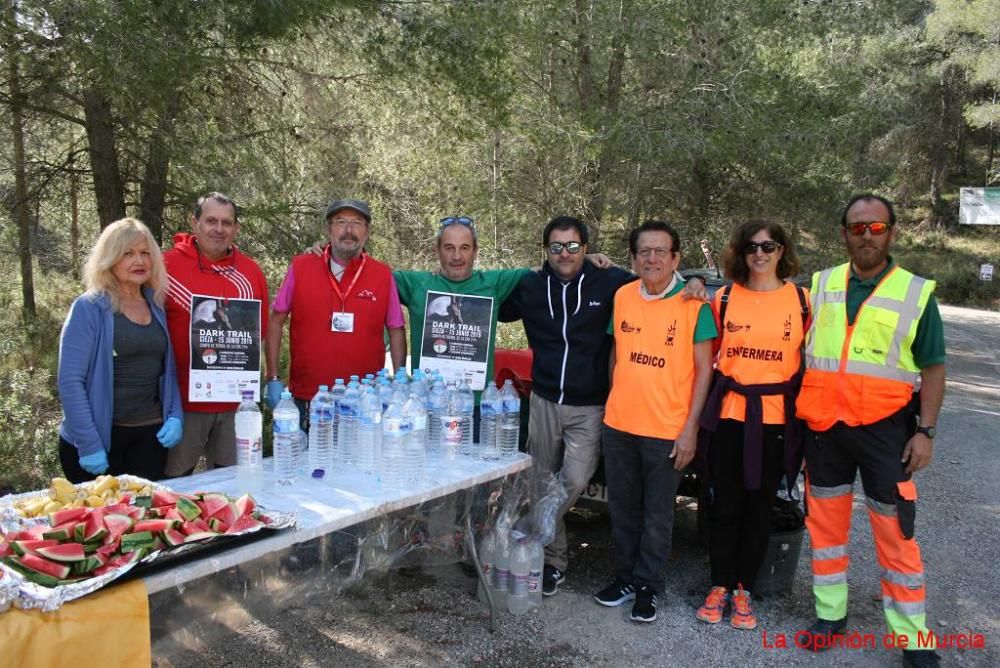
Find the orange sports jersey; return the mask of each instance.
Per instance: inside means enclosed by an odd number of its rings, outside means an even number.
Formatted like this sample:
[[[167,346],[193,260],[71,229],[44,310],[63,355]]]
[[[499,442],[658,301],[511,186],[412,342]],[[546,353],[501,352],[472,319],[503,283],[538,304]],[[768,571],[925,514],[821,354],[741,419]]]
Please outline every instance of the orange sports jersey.
[[[699,311],[704,304],[696,300],[684,300],[679,293],[654,301],[644,300],[640,293],[640,281],[635,281],[620,288],[615,294],[613,332],[615,343],[615,362],[612,387],[605,411],[605,424],[617,430],[641,436],[670,440],[679,437],[689,413],[695,377],[694,341]]]
[[[719,371],[744,385],[777,383],[788,380],[799,370],[801,362],[801,347],[804,336],[801,305],[794,284],[786,283],[781,289],[765,292],[756,292],[736,284],[732,287],[725,315],[726,323],[718,323],[718,318],[723,290],[716,292],[713,306],[721,338],[717,364]],[[762,397],[764,424],[785,424],[783,399],[780,395]],[[743,421],[745,417],[745,397],[730,391],[723,400],[720,418]],[[809,298],[808,291],[804,290],[807,305]]]

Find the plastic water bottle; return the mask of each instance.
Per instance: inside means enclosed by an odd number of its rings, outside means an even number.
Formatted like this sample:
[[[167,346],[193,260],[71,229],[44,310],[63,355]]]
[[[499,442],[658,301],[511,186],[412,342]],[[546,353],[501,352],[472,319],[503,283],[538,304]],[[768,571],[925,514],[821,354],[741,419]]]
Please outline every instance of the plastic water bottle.
[[[508,611],[514,614],[524,614],[530,607],[528,585],[530,570],[530,554],[527,537],[522,537],[511,547],[509,562],[509,587],[507,603]]]
[[[541,543],[537,540],[531,539],[528,544],[529,550],[529,568],[528,587],[529,607],[534,608],[542,605],[543,589],[544,549]]]
[[[484,603],[488,603],[488,599],[483,585],[483,581],[488,582],[492,589],[496,539],[494,531],[486,531],[480,541],[478,552],[478,556],[483,577],[479,581],[477,589],[477,596],[480,601]]]
[[[331,463],[335,463],[342,462],[340,455],[341,450],[339,444],[340,406],[340,402],[346,392],[346,388],[343,379],[337,378],[334,386],[330,391],[331,398],[333,403],[333,416],[334,416],[331,433]]]
[[[406,481],[405,465],[406,461],[405,444],[410,431],[410,426],[404,414],[403,406],[398,400],[398,392],[382,418],[382,483],[386,488],[399,489],[404,488]]]
[[[378,462],[382,437],[382,418],[381,403],[377,393],[373,388],[368,388],[361,397],[359,415],[356,467],[364,474],[376,474],[378,470]]]
[[[480,457],[485,460],[496,460],[500,458],[500,450],[498,442],[498,423],[499,417],[503,410],[503,406],[499,390],[494,383],[488,382],[481,398],[481,418],[479,448]]]
[[[520,423],[520,397],[514,389],[512,380],[508,379],[504,384],[501,394],[503,409],[500,419],[498,441],[502,456],[507,457],[512,457],[518,452]]]
[[[507,608],[507,603],[509,580],[510,540],[509,532],[498,523],[495,534],[496,534],[494,555],[493,588],[494,601],[498,608]]]
[[[460,454],[463,442],[462,417],[461,413],[462,399],[454,385],[449,383],[446,403],[440,418],[441,457],[445,460],[453,460]]]
[[[313,478],[323,479],[332,469],[333,428],[334,418],[334,400],[328,389],[328,385],[320,385],[317,393],[310,403],[310,423],[308,455],[308,468]]]
[[[475,402],[475,396],[467,380],[463,378],[458,386],[458,393],[461,401],[462,435],[462,439],[461,454],[465,456],[471,456],[473,452],[474,412]]]
[[[273,444],[275,468],[275,477],[278,484],[283,485],[289,485],[294,482],[298,466],[299,426],[299,413],[288,390],[284,390],[281,395],[281,399],[273,413]]]
[[[443,381],[436,379],[432,384],[428,396],[427,410],[428,416],[427,451],[429,457],[436,458],[441,455],[441,418],[446,410],[447,392]]]
[[[422,398],[418,392],[412,392],[403,406],[403,414],[410,427],[404,446],[405,450],[405,477],[408,484],[419,485],[423,482],[426,465],[426,450],[427,412]]]
[[[262,457],[262,415],[257,404],[253,400],[254,393],[251,389],[241,391],[242,401],[235,415],[236,452],[237,456],[237,478],[240,491],[256,492],[261,488],[263,476]]]
[[[387,410],[392,399],[393,389],[389,380],[383,377],[379,382],[377,388],[377,392],[381,402],[383,414]]]
[[[338,406],[338,437],[336,457],[339,464],[351,465],[355,463],[358,435],[358,422],[360,407],[360,397],[359,384],[353,380],[347,386]]]

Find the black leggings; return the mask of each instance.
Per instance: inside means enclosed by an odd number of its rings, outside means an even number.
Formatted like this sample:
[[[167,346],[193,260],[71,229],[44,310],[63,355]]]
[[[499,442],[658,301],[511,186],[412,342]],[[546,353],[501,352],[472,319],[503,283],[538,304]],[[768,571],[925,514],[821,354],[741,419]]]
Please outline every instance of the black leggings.
[[[157,440],[156,435],[163,424],[159,423],[153,425],[130,427],[113,425],[111,433],[111,448],[108,454],[109,467],[107,473],[112,475],[129,474],[152,480],[159,480],[163,478],[167,459],[167,451]],[[89,473],[80,466],[78,449],[60,436],[59,443],[59,456],[64,474],[70,482],[77,483],[93,480],[95,476]]]
[[[757,575],[767,550],[775,496],[782,476],[783,464],[784,425],[764,425],[762,475],[760,490],[750,492],[745,489],[743,478],[743,453],[744,423],[736,420],[720,420],[710,445],[709,452],[713,494],[710,516],[710,548],[712,585],[732,590],[739,584],[752,593]]]

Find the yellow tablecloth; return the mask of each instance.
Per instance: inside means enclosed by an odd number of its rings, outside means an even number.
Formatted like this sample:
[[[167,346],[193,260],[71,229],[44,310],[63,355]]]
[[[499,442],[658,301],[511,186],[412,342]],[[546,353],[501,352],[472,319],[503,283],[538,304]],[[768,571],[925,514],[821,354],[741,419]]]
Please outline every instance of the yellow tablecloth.
[[[102,666],[120,668],[147,667],[151,665],[149,609],[146,589],[141,579],[124,584],[113,586],[64,605],[56,611],[49,613],[37,610],[21,610],[13,608],[0,615],[0,665],[21,668],[80,668],[84,666]]]

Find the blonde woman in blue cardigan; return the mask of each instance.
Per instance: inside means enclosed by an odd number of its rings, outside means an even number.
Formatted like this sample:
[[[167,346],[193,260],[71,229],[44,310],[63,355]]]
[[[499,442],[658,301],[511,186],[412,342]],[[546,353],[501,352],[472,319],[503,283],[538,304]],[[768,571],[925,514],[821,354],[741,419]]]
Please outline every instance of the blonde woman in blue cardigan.
[[[127,473],[155,480],[163,477],[167,451],[181,440],[183,415],[163,306],[167,277],[160,250],[148,227],[134,218],[124,218],[104,228],[85,266],[86,292],[73,302],[61,334],[57,384],[64,415],[60,428],[59,453],[64,474],[71,482],[81,482],[103,473],[119,474]]]

